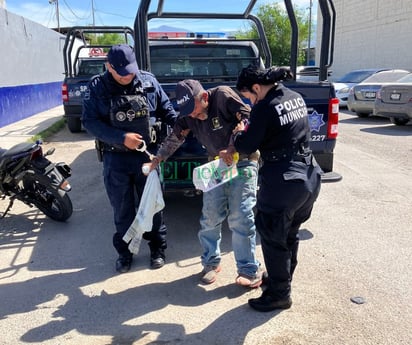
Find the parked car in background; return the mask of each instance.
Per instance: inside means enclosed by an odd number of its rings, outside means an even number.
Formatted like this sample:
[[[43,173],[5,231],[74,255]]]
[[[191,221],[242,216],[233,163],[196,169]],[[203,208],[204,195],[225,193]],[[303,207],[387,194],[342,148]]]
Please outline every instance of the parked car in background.
[[[366,79],[357,85],[353,86],[350,90],[347,102],[348,110],[355,112],[360,117],[367,117],[373,113],[376,95],[382,86],[388,83],[396,81],[410,73],[409,71],[400,69],[393,69],[391,70],[383,71],[379,73],[376,73]]]
[[[388,84],[381,87],[377,94],[375,102],[374,115],[389,118],[394,125],[406,125],[412,118],[412,72],[400,79],[395,83]]]
[[[320,68],[317,66],[297,66],[296,73],[296,80],[300,82],[318,82],[319,80],[319,76]],[[330,78],[332,74],[332,70],[328,70],[327,75],[328,75],[328,79]]]
[[[362,69],[354,70],[348,73],[341,77],[335,82],[333,83],[335,88],[336,96],[339,100],[339,107],[347,107],[347,101],[350,89],[354,86],[362,82],[367,78],[373,75],[382,71],[389,70],[387,69],[379,69],[375,68],[373,69]]]

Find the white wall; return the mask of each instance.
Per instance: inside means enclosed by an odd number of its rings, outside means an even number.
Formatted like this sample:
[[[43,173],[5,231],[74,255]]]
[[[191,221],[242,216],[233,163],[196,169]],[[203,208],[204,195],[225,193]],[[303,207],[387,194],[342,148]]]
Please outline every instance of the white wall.
[[[20,16],[11,13],[0,7],[0,45],[1,49],[0,60],[0,127],[12,123],[40,112],[62,104],[61,93],[61,86],[64,76],[63,54],[64,36],[54,31]]]
[[[1,49],[0,60],[0,127],[12,123],[40,112],[62,104],[61,87],[64,76],[64,68],[63,51],[65,40],[65,35],[60,34],[55,31],[28,19],[9,12],[0,6],[0,45]],[[78,47],[83,43],[79,40],[74,45],[73,59]],[[82,53],[87,55],[87,51],[83,49]]]
[[[64,36],[54,31],[20,16],[14,14],[0,8],[0,45],[2,52],[0,55],[0,87],[27,84],[36,84],[63,80],[63,75],[64,71],[62,50],[64,45]]]
[[[334,0],[335,7],[337,14],[334,61],[332,68],[334,77],[340,76],[351,70],[362,68],[368,68],[381,67],[406,69],[412,71],[412,52],[411,43],[412,21],[412,0]]]

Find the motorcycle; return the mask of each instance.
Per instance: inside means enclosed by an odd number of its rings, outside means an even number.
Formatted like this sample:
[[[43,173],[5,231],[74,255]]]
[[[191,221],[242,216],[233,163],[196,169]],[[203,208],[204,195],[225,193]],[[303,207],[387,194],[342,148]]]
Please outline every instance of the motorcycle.
[[[0,149],[0,198],[4,200],[7,197],[10,201],[6,209],[0,217],[4,218],[11,208],[16,199],[21,201],[31,207],[35,206],[47,216],[54,220],[64,222],[72,215],[73,209],[71,200],[67,193],[71,190],[71,186],[66,179],[71,176],[71,168],[63,162],[57,163],[53,163],[45,157],[53,154],[55,150],[54,148],[49,149],[46,153],[43,153],[42,142],[39,140],[34,143],[22,143],[15,145],[9,149]]]

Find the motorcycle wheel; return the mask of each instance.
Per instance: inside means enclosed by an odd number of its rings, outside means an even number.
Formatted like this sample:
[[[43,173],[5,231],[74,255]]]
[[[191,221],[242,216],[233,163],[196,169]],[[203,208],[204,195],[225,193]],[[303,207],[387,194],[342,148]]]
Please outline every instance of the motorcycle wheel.
[[[24,187],[32,203],[48,217],[54,220],[64,222],[73,214],[73,208],[71,200],[67,193],[55,189],[49,186],[43,184],[32,177],[24,179]]]

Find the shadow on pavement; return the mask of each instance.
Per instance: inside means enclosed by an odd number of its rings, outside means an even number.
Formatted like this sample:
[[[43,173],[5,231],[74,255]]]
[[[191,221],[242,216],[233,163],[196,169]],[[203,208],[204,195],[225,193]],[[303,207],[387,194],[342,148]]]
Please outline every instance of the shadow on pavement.
[[[149,262],[149,251],[145,241],[132,266],[131,275],[141,277],[134,287],[115,292],[111,291],[109,281],[119,279],[114,269],[114,262],[117,256],[110,242],[114,228],[111,209],[103,184],[101,173],[101,164],[97,162],[94,149],[82,151],[71,164],[73,175],[70,179],[73,188],[70,194],[73,203],[74,213],[67,223],[59,223],[51,220],[35,209],[16,214],[12,212],[2,221],[3,229],[0,233],[0,249],[14,250],[12,256],[0,266],[0,299],[2,303],[0,319],[6,319],[14,315],[36,313],[47,313],[41,318],[49,321],[29,329],[21,329],[21,341],[33,343],[48,341],[74,330],[82,335],[112,336],[112,344],[129,344],[138,339],[144,339],[150,331],[160,334],[158,339],[168,339],[183,344],[201,344],[210,343],[241,344],[250,330],[273,318],[274,314],[258,314],[244,304],[230,310],[219,308],[206,310],[212,322],[199,333],[185,334],[185,322],[202,316],[196,307],[224,298],[229,299],[237,298],[247,291],[233,284],[218,286],[209,291],[199,283],[199,274],[191,274],[182,278],[176,274],[176,279],[169,282],[161,282],[162,275],[161,270],[155,271],[147,270]],[[167,264],[174,263],[171,271],[191,268],[190,260],[195,259],[196,271],[200,270],[200,247],[197,236],[202,196],[187,198],[180,194],[166,195],[165,219],[168,229]],[[191,307],[185,315],[176,315],[172,323],[145,323],[131,326],[128,321],[153,312],[159,312],[172,306]],[[225,223],[221,248],[224,255],[231,251],[231,235]],[[145,274],[153,279],[159,278],[158,282],[148,282],[144,280]],[[23,251],[30,252],[28,261],[23,259]],[[27,278],[17,278],[24,271]],[[117,289],[123,288],[122,284],[116,284]],[[92,289],[86,287],[95,285],[99,287]],[[214,308],[212,303],[204,308]],[[236,271],[233,261],[231,270]]]
[[[207,328],[197,333],[186,335],[184,325],[187,315],[176,315],[176,319],[181,321],[168,324],[149,323],[138,325],[127,325],[128,321],[148,313],[159,312],[165,307],[176,306],[196,307],[224,297],[238,294],[240,290],[234,286],[223,286],[208,292],[196,284],[197,277],[191,276],[168,283],[157,283],[144,285],[126,290],[119,293],[110,294],[103,292],[98,296],[86,296],[79,288],[78,284],[88,280],[90,272],[86,269],[80,272],[49,276],[43,279],[34,279],[28,282],[29,286],[37,291],[41,286],[60,285],[57,281],[64,280],[66,287],[72,283],[77,283],[63,291],[50,291],[54,293],[60,293],[67,297],[67,301],[53,314],[53,320],[39,327],[34,328],[28,331],[23,335],[21,340],[32,343],[45,341],[57,337],[74,330],[87,335],[102,335],[113,336],[112,344],[130,344],[134,341],[142,338],[146,332],[155,332],[159,334],[158,340],[152,342],[157,344],[163,341],[187,344],[207,344],[211,341],[217,344],[241,344],[249,331],[265,322],[275,314],[258,314],[245,305],[233,309],[217,317]],[[35,299],[36,303],[52,299],[52,294]],[[13,312],[23,312],[21,307]],[[10,285],[9,290],[16,288]],[[107,314],[101,315],[104,310]]]

